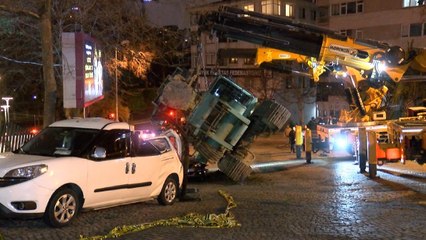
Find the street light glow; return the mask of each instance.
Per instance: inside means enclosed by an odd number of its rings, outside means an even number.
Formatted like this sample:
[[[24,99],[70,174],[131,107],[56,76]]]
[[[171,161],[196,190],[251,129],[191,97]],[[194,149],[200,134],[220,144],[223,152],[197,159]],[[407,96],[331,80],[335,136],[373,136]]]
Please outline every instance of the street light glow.
[[[1,108],[3,108],[5,117],[5,123],[8,124],[10,120],[9,111],[10,106],[9,101],[14,99],[12,98],[14,97],[2,97],[2,101],[3,99],[6,103],[6,105],[1,105]]]

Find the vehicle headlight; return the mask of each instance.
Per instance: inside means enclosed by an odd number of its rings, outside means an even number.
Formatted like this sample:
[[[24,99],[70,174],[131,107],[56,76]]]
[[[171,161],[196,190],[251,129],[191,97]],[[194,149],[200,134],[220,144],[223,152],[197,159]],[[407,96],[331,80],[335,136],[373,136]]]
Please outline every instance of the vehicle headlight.
[[[47,172],[48,168],[48,166],[44,164],[40,164],[40,165],[29,166],[18,168],[11,170],[5,174],[4,178],[17,178],[30,179],[35,178]]]

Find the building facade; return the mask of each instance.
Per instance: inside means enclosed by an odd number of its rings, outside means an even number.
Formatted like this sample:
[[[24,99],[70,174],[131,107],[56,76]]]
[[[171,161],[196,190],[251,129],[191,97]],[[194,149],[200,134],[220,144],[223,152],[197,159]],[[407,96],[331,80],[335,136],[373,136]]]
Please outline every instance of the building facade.
[[[356,38],[371,39],[388,43],[392,45],[400,46],[406,50],[410,47],[421,48],[426,48],[426,2],[422,0],[360,0],[355,1],[347,0],[316,0],[317,4],[320,9],[319,24],[340,32],[341,34]]]

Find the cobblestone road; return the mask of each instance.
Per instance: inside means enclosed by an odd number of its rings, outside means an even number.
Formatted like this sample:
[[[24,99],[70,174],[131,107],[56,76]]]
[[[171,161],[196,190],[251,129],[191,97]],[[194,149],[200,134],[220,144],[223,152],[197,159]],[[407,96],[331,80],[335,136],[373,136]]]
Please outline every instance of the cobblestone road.
[[[79,239],[79,235],[88,236],[104,235],[116,226],[145,223],[185,215],[191,211],[203,214],[214,213],[223,213],[227,202],[217,193],[220,189],[232,195],[238,206],[231,210],[242,227],[220,229],[165,227],[156,227],[143,231],[122,236],[120,239],[245,239],[400,239],[423,239],[426,234],[426,203],[425,180],[421,178],[407,178],[380,171],[379,178],[371,179],[366,175],[358,173],[358,166],[353,164],[353,159],[342,159],[314,158],[312,164],[305,164],[303,160],[280,161],[268,168],[260,168],[243,183],[233,183],[219,173],[214,173],[204,182],[191,182],[189,187],[199,189],[200,201],[190,201],[178,202],[172,206],[160,206],[155,201],[84,213],[70,226],[60,229],[53,229],[47,226],[40,220],[0,220],[0,232],[5,239]],[[281,154],[275,154],[280,158]]]

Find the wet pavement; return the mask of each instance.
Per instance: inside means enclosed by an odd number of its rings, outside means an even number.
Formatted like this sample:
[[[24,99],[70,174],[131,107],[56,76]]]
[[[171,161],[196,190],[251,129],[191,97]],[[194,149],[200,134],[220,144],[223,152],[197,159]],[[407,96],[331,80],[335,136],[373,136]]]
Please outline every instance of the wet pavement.
[[[191,212],[204,214],[221,213],[225,210],[226,202],[217,192],[223,190],[233,197],[237,205],[231,212],[240,223],[241,227],[227,228],[155,227],[144,231],[123,235],[120,239],[246,239],[424,239],[426,229],[423,225],[426,221],[426,183],[424,178],[409,173],[421,173],[425,171],[426,166],[396,163],[387,163],[378,167],[377,178],[371,178],[366,174],[361,174],[352,157],[338,152],[324,156],[318,153],[313,155],[311,164],[306,164],[305,159],[298,159],[290,152],[286,140],[277,134],[269,138],[258,138],[252,148],[255,158],[252,165],[255,172],[242,183],[234,183],[218,172],[211,172],[205,181],[191,181],[188,187],[200,190],[195,196],[200,200],[176,202],[173,206],[160,206],[154,201],[83,213],[79,217],[71,226],[60,229],[53,229],[47,226],[40,220],[0,220],[0,232],[5,239],[77,239],[82,235],[87,237],[106,234],[116,226],[145,223],[184,215]]]

